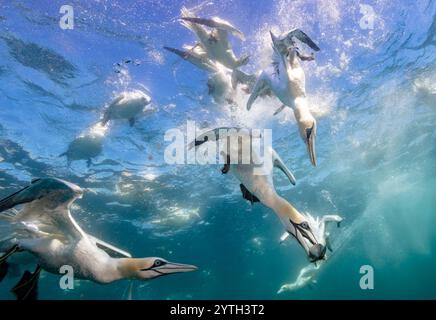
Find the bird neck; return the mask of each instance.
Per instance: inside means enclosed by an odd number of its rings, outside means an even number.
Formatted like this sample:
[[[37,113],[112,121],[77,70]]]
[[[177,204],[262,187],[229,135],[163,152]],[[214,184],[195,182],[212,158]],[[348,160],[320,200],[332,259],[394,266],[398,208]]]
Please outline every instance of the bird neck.
[[[136,272],[136,266],[135,259],[131,258],[109,258],[108,260],[100,264],[100,270],[95,277],[98,282],[105,283],[110,283],[114,281],[126,279],[134,279]]]
[[[314,118],[313,117],[308,106],[307,99],[304,95],[300,97],[296,97],[294,101],[294,106],[295,104],[294,110],[294,114],[297,122],[300,123],[307,120],[311,120]]]
[[[131,279],[136,278],[136,276],[138,269],[140,269],[138,265],[139,259],[131,258],[120,258],[115,260],[117,260],[117,269],[122,279]]]
[[[277,195],[276,201],[275,202],[273,208],[272,208],[282,221],[283,223],[287,224],[289,223],[289,219],[293,221],[292,222],[296,223],[300,223],[303,222],[303,217],[288,201],[281,197]]]

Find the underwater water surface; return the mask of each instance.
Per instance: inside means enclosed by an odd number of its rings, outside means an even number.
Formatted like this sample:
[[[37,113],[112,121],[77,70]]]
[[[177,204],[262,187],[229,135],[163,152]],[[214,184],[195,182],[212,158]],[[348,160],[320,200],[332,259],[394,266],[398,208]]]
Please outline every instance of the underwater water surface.
[[[198,266],[199,271],[140,282],[119,281],[105,286],[77,279],[73,291],[59,288],[59,276],[43,272],[39,285],[40,299],[436,299],[436,293],[436,2],[432,0],[407,1],[369,0],[319,1],[287,0],[265,1],[232,0],[226,1],[69,1],[74,10],[74,28],[65,30],[59,26],[61,1],[0,1],[0,199],[28,185],[34,177],[59,177],[87,189],[83,197],[73,204],[72,213],[84,230],[140,257],[157,256]],[[297,186],[290,186],[285,177],[275,173],[277,191],[300,210],[315,216],[338,214],[344,218],[341,228],[334,232],[336,250],[319,271],[314,282],[297,290],[276,294],[282,284],[294,282],[301,269],[308,265],[306,255],[294,240],[279,244],[283,228],[272,211],[258,203],[252,205],[241,197],[238,181],[233,176],[220,174],[220,165],[170,165],[164,161],[165,132],[173,128],[186,129],[188,119],[200,127],[239,126],[273,129],[273,146],[297,178]],[[237,109],[215,103],[208,94],[206,74],[162,48],[168,46],[178,48],[195,42],[195,36],[179,23],[180,11],[183,6],[194,9],[198,16],[218,16],[229,21],[245,34],[246,41],[230,38],[236,55],[248,54],[251,61],[240,69],[248,73],[257,73],[269,63],[272,50],[269,31],[282,32],[298,27],[310,35],[321,48],[313,62],[303,64],[310,107],[317,120],[317,167],[311,166],[290,109],[273,117],[273,112],[280,104],[272,99],[261,99],[250,112],[245,111],[246,95],[237,96]],[[117,95],[128,90],[140,90],[152,96],[153,112],[139,119],[131,127],[128,122],[114,121],[104,128],[97,125],[108,103]],[[363,264],[374,268],[374,290],[362,290],[359,285]],[[68,157],[62,156],[76,138],[89,134],[96,138]],[[0,299],[14,299],[9,290],[19,279],[19,275],[12,275],[0,283]],[[370,25],[362,22],[368,7],[372,8]],[[92,151],[92,160],[81,159],[80,152]]]

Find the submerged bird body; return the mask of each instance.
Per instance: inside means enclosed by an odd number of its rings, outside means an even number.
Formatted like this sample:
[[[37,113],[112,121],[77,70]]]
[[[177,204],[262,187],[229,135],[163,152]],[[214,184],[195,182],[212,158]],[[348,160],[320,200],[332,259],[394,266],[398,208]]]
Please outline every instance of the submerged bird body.
[[[326,242],[325,223],[332,221],[339,222],[342,220],[339,216],[333,215],[325,216],[320,220],[316,219],[309,215],[300,213],[294,206],[276,192],[273,177],[273,168],[277,167],[284,173],[294,186],[296,182],[292,173],[286,166],[277,153],[271,148],[267,149],[262,160],[257,152],[253,152],[253,147],[249,157],[251,162],[247,163],[241,162],[240,160],[232,161],[232,159],[237,159],[236,154],[241,160],[243,157],[243,144],[230,142],[227,151],[222,153],[227,160],[224,168],[223,173],[231,172],[241,183],[241,190],[244,198],[253,203],[259,201],[266,206],[272,209],[280,220],[288,234],[292,235],[304,249],[307,255],[312,262],[319,260],[324,259],[326,251]],[[198,146],[207,141],[217,141],[218,139],[229,138],[220,136],[220,130],[224,128],[218,128],[201,134],[195,141],[195,146]],[[254,137],[244,135],[243,139],[249,139],[251,145],[252,145]]]
[[[197,18],[192,12],[185,8],[182,8],[182,24],[187,28],[196,34],[197,38],[199,41],[198,45],[201,46],[211,60],[214,60],[231,69],[235,69],[248,63],[248,56],[244,56],[239,59],[236,57],[231,47],[228,37],[230,33],[244,40],[243,34],[228,22],[217,17],[210,19]],[[205,25],[213,29],[210,31],[206,30]]]
[[[299,61],[303,56],[295,46],[289,47],[287,45],[291,40],[295,36],[306,41],[306,43],[314,43],[301,31],[297,29],[289,32],[290,36],[282,36],[282,38],[277,38],[271,33],[273,45],[273,61],[270,67],[263,71],[259,76],[247,102],[247,110],[250,110],[256,99],[267,91],[271,91],[280,101],[283,105],[291,108],[294,112],[295,118],[297,122],[300,136],[307,146],[310,160],[313,165],[316,166],[315,142],[316,134],[316,121],[310,111],[307,100],[305,86],[305,74]],[[313,48],[319,48],[313,44]],[[304,34],[307,38],[304,37],[300,34]]]
[[[237,84],[247,84],[249,81],[253,81],[251,77],[243,72],[238,70],[231,70],[219,63],[210,59],[201,47],[197,46],[192,47],[190,46],[184,46],[185,51],[169,47],[164,47],[166,50],[175,54],[194,65],[208,74],[207,86],[208,88],[208,93],[212,98],[216,104],[220,105],[227,104],[233,104]]]
[[[131,258],[130,254],[88,234],[82,229],[71,215],[70,210],[71,204],[83,195],[83,190],[74,184],[55,178],[33,180],[31,185],[0,201],[0,223],[7,231],[0,239],[0,252],[12,254],[17,251],[29,253],[33,255],[37,264],[43,269],[54,274],[59,274],[61,266],[71,266],[76,278],[91,280],[98,283],[108,283],[123,279],[138,279],[143,280],[155,278],[166,274],[196,270],[195,266],[172,263],[160,258]],[[7,212],[18,204],[25,204],[19,212],[13,213]],[[0,267],[7,262],[8,257],[0,256]]]
[[[88,164],[91,164],[91,159],[100,155],[103,150],[103,136],[94,134],[85,134],[87,135],[80,136],[74,139],[69,145],[67,151],[61,154],[60,156],[66,156],[69,165],[72,161],[79,160],[87,160]]]
[[[129,121],[129,122],[132,127],[136,120],[142,113],[155,111],[153,109],[145,110],[145,107],[150,104],[151,98],[146,94],[141,91],[137,90],[123,92],[117,96],[110,104],[105,111],[102,121],[102,125],[106,125],[107,122],[111,120],[121,119],[125,119]]]

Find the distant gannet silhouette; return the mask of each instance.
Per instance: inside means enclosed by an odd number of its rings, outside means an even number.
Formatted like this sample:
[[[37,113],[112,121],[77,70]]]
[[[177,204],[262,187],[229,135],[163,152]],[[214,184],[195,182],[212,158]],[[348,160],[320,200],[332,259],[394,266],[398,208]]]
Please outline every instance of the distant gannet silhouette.
[[[139,90],[132,90],[123,92],[116,97],[109,105],[105,110],[103,118],[101,122],[104,127],[108,121],[118,119],[125,119],[129,121],[130,126],[134,125],[137,118],[146,113],[151,113],[157,110],[151,108],[146,110],[145,107],[151,103],[151,97]]]
[[[79,160],[86,160],[87,166],[91,166],[92,162],[92,158],[96,157],[102,153],[103,147],[103,136],[96,134],[85,134],[87,135],[82,135],[76,138],[68,145],[68,150],[58,156],[61,157],[66,156],[69,167],[72,161]]]
[[[0,201],[0,221],[9,226],[9,233],[1,235],[0,244],[0,274],[7,272],[9,259],[17,252],[27,252],[35,257],[37,268],[33,273],[26,271],[21,280],[12,290],[18,299],[29,299],[36,298],[38,278],[41,270],[45,270],[51,273],[58,274],[61,266],[67,265],[72,267],[76,278],[89,280],[102,284],[124,279],[130,279],[147,280],[174,273],[194,271],[196,266],[169,262],[161,258],[152,257],[148,258],[131,258],[130,254],[84,232],[71,215],[70,210],[71,204],[77,199],[82,197],[83,191],[80,187],[69,182],[55,178],[34,179],[30,185]],[[6,211],[20,204],[25,204],[19,212],[10,212]]]

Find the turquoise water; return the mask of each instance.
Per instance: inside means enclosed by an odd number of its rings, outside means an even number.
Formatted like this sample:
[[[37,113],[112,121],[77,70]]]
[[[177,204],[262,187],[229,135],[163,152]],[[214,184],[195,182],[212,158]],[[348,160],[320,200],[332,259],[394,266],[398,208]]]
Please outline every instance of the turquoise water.
[[[262,1],[258,4],[243,0],[222,2],[130,1],[70,1],[75,13],[74,30],[62,30],[59,26],[61,1],[13,1],[0,3],[0,197],[6,196],[28,184],[33,177],[55,176],[75,183],[89,191],[72,208],[73,215],[86,231],[131,252],[135,256],[161,256],[173,261],[196,264],[200,271],[166,277],[146,282],[133,282],[132,299],[371,299],[436,299],[436,209],[435,202],[436,45],[435,1],[365,1],[373,10],[372,28],[362,23],[359,1]],[[250,53],[250,63],[241,69],[252,74],[267,65],[271,51],[268,30],[282,32],[297,26],[306,31],[321,48],[315,62],[304,64],[307,91],[313,112],[318,121],[317,145],[318,167],[311,166],[290,112],[272,117],[277,101],[267,100],[255,105],[250,113],[215,104],[208,95],[205,73],[163,50],[163,46],[181,48],[183,44],[194,44],[194,35],[180,25],[178,18],[183,5],[196,9],[199,16],[218,16],[229,21],[244,33],[248,40],[231,39],[236,54]],[[345,218],[342,228],[335,232],[337,250],[316,276],[317,282],[293,292],[276,293],[282,284],[293,282],[308,261],[296,242],[278,243],[283,228],[271,210],[259,204],[251,205],[241,198],[238,180],[220,173],[220,166],[169,165],[164,161],[165,131],[174,128],[185,129],[187,120],[195,120],[200,127],[240,125],[273,129],[273,146],[298,179],[294,188],[276,172],[276,189],[300,210],[319,216],[335,213]],[[151,95],[157,112],[141,119],[131,127],[124,121],[113,122],[102,134],[101,147],[88,167],[86,160],[67,161],[62,155],[74,139],[94,128],[107,104],[121,91],[141,89]],[[126,299],[129,283],[122,281],[103,286],[86,281],[76,281],[74,290],[64,291],[58,287],[59,276],[43,273],[40,283],[40,299]],[[361,265],[371,265],[374,270],[374,290],[360,290]],[[0,283],[0,299],[12,299],[9,289],[19,280],[16,274]],[[115,66],[127,58],[138,62]],[[246,96],[238,99],[242,106]]]

